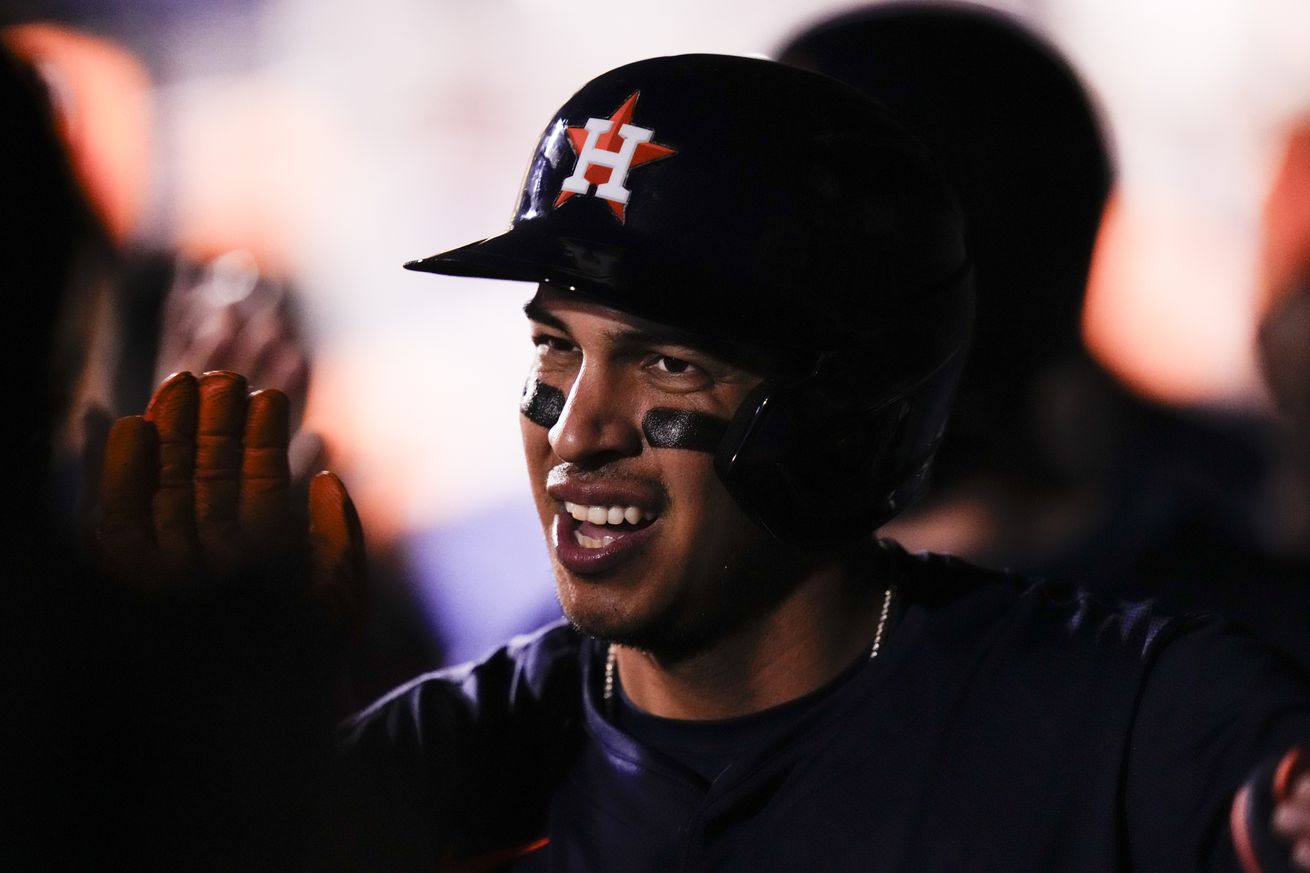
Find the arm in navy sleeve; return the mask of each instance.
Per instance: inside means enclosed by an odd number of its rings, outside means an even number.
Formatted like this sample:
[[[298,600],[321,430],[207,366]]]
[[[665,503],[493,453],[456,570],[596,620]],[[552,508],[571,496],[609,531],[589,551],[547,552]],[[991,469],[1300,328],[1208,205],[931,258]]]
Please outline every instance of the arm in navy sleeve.
[[[1128,756],[1124,804],[1132,867],[1139,871],[1174,870],[1241,871],[1229,824],[1234,797],[1245,783],[1259,778],[1259,771],[1280,759],[1292,746],[1310,741],[1310,698],[1305,680],[1291,665],[1258,642],[1234,633],[1218,622],[1197,621],[1158,651],[1138,705]]]
[[[355,869],[433,871],[449,860],[498,850],[517,840],[529,840],[541,830],[550,784],[569,757],[577,737],[579,696],[577,636],[570,628],[556,626],[532,637],[519,639],[480,662],[426,675],[398,688],[342,725],[338,802],[343,852]]]

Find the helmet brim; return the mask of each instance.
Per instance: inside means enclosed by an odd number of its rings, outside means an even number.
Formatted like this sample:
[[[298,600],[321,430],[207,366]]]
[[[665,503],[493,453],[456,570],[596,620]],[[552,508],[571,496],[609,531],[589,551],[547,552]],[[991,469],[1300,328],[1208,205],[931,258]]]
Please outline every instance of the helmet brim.
[[[404,264],[406,269],[444,275],[556,284],[608,297],[618,283],[622,253],[616,249],[599,246],[595,243],[562,239],[536,222],[527,221],[519,223],[504,233]]]
[[[522,221],[502,234],[404,264],[406,269],[443,275],[530,282],[575,292],[606,306],[711,337],[730,335],[734,327],[741,330],[744,339],[757,339],[762,329],[754,324],[750,312],[735,313],[733,318],[705,304],[706,278],[697,272],[672,269],[670,263],[645,256],[636,248],[610,242],[562,236],[540,221]],[[731,279],[716,279],[721,288]]]

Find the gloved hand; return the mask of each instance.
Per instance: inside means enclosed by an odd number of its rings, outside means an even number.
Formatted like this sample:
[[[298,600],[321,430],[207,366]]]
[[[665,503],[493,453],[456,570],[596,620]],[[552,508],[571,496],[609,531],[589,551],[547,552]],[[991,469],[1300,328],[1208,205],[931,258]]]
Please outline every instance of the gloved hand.
[[[341,632],[356,634],[363,623],[365,595],[364,548],[360,522],[342,482],[333,473],[321,472],[310,482],[307,530],[291,503],[288,461],[288,404],[284,393],[274,390],[248,392],[245,378],[233,372],[215,371],[197,378],[186,372],[173,375],[158,387],[143,416],[120,417],[109,431],[101,480],[95,536],[99,560],[109,576],[121,583],[151,590],[169,590],[284,562],[308,566],[309,595]]]
[[[1310,871],[1310,757],[1302,747],[1296,745],[1276,761],[1266,765],[1238,792],[1233,804],[1230,823],[1235,849],[1245,873],[1273,873],[1286,870]]]

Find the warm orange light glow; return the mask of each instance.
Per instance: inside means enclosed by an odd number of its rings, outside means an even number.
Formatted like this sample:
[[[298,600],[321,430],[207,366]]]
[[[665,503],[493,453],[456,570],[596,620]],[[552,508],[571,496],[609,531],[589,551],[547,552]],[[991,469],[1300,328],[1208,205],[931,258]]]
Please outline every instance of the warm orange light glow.
[[[133,235],[144,215],[151,191],[151,114],[150,83],[143,65],[125,49],[113,43],[54,24],[34,23],[9,27],[0,32],[0,39],[16,54],[36,66],[48,83],[57,109],[61,130],[71,152],[74,168],[92,204],[112,237],[122,243]]]
[[[1258,394],[1258,380],[1250,341],[1252,325],[1248,293],[1253,272],[1246,249],[1223,226],[1169,198],[1117,191],[1105,211],[1092,265],[1084,314],[1084,337],[1091,352],[1103,365],[1141,395],[1174,404],[1251,403]]]
[[[1295,287],[1295,283],[1310,274],[1310,117],[1301,120],[1290,132],[1282,160],[1264,205],[1262,220],[1261,280],[1260,312],[1266,309]]]

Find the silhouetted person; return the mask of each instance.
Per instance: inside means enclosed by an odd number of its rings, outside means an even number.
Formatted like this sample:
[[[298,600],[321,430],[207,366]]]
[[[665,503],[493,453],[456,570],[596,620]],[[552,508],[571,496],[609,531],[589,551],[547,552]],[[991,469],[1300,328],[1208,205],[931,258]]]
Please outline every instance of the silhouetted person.
[[[883,530],[911,548],[951,552],[994,566],[1075,580],[1111,597],[1158,597],[1176,611],[1203,606],[1229,614],[1310,664],[1310,638],[1303,618],[1310,610],[1310,589],[1260,542],[1253,507],[1265,465],[1256,424],[1165,408],[1131,394],[1091,358],[1081,339],[1081,317],[1089,265],[1113,173],[1095,107],[1067,62],[1056,50],[1008,15],[968,4],[902,2],[878,5],[825,21],[790,39],[780,59],[848,81],[884,103],[925,142],[958,195],[968,219],[977,293],[976,331],[953,419],[948,426],[927,498]]]
[[[114,255],[71,173],[41,81],[33,69],[0,49],[0,111],[6,148],[0,158],[0,255],[10,311],[0,321],[7,410],[0,569],[6,594],[0,614],[0,685],[5,691],[0,730],[0,809],[0,867],[6,871],[113,870],[295,870],[321,835],[320,791],[335,718],[332,684],[336,635],[356,610],[351,547],[353,514],[336,479],[319,482],[311,515],[319,524],[306,545],[304,532],[278,531],[270,543],[244,537],[238,560],[226,568],[213,562],[176,566],[170,578],[148,560],[166,527],[137,527],[138,536],[108,542],[99,560],[91,557],[47,503],[51,434],[66,412],[84,344],[79,315],[89,288],[112,266]],[[270,448],[274,457],[258,480],[233,480],[232,498],[276,518],[286,518],[286,399],[272,393],[247,397],[243,379],[215,373],[190,390],[222,396],[253,421],[262,412],[265,425],[236,440]],[[160,507],[170,502],[194,522],[195,508],[171,498],[152,506],[134,491],[171,479],[177,497],[182,458],[175,451],[160,457],[161,436],[148,419],[135,418],[112,433],[106,481],[119,499],[158,521]],[[186,377],[169,382],[172,398],[187,391]],[[243,517],[226,526],[236,535],[252,530]],[[185,525],[172,525],[176,542],[186,542]],[[227,480],[210,475],[209,487],[225,490]],[[226,433],[206,428],[211,447]],[[116,520],[105,517],[101,532],[112,532]],[[123,434],[141,437],[125,451]]]

